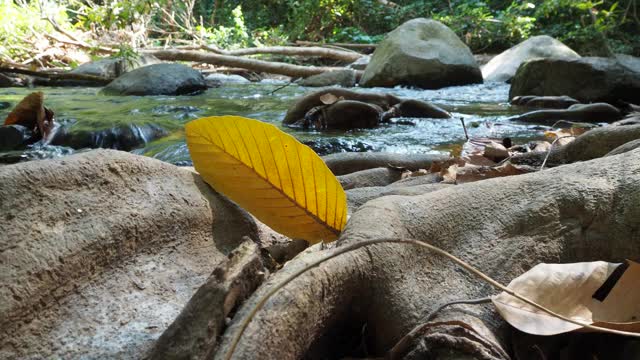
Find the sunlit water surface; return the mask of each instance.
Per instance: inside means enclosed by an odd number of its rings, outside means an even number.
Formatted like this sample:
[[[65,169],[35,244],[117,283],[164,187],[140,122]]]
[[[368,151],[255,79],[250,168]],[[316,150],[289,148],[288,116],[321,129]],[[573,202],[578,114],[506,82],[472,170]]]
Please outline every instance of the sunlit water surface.
[[[148,142],[132,152],[183,165],[191,164],[184,137],[183,125],[190,120],[202,117],[220,115],[236,115],[248,117],[271,123],[304,142],[313,142],[316,147],[337,151],[384,151],[404,153],[448,153],[453,144],[462,143],[465,139],[460,119],[465,119],[470,136],[491,137],[509,137],[523,141],[541,136],[543,127],[527,124],[522,124],[508,120],[517,112],[508,103],[509,84],[499,83],[453,87],[436,90],[421,90],[401,88],[387,89],[380,88],[355,90],[390,93],[400,97],[426,100],[450,110],[455,117],[448,119],[408,119],[416,125],[388,124],[376,129],[320,132],[286,127],[281,124],[287,110],[297,98],[309,92],[318,90],[291,85],[274,92],[282,84],[272,83],[255,83],[251,84],[230,84],[209,90],[197,96],[156,96],[140,97],[136,96],[118,97],[101,95],[98,88],[40,88],[34,89],[12,88],[0,89],[0,102],[8,102],[13,106],[24,96],[35,90],[44,91],[47,106],[55,111],[57,122],[86,130],[110,128],[124,124],[135,127],[143,125],[156,124],[168,130],[168,136]],[[30,158],[44,158],[68,155],[79,150],[56,146],[43,146],[37,144],[26,151]],[[0,109],[0,118],[4,119],[12,107]]]

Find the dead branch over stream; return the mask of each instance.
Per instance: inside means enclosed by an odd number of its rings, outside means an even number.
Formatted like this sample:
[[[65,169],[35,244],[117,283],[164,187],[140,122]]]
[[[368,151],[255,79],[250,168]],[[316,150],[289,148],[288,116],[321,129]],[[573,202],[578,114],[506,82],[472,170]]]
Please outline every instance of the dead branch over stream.
[[[303,66],[290,64],[279,62],[273,62],[226,55],[206,53],[200,51],[178,50],[154,50],[150,51],[143,51],[143,53],[154,55],[160,60],[175,61],[188,61],[204,63],[220,66],[237,67],[255,71],[289,76],[295,78],[302,78],[330,71],[344,69],[341,67],[323,67]]]
[[[211,46],[203,45],[202,48],[206,50],[220,55],[237,56],[257,55],[264,54],[292,56],[301,56],[318,57],[350,62],[356,61],[363,56],[356,52],[338,50],[316,46],[306,47],[284,46],[262,47],[247,48],[234,50],[223,50]]]

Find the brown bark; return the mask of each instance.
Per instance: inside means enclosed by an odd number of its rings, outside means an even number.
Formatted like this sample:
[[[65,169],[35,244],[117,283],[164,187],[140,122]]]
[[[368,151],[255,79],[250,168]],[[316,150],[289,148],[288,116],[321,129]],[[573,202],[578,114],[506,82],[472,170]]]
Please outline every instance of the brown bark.
[[[302,41],[296,41],[296,45],[309,46],[325,46],[330,45],[337,46],[349,49],[360,50],[375,48],[377,47],[377,44],[368,44],[346,43],[334,43],[326,44],[318,42]]]
[[[265,54],[292,56],[305,56],[326,58],[350,62],[356,61],[363,56],[357,52],[344,51],[315,46],[309,47],[282,46],[264,47],[259,47],[231,50],[227,51],[209,46],[203,46],[202,48],[220,55],[237,56],[241,56]]]
[[[214,54],[197,51],[169,50],[155,50],[153,51],[144,51],[144,53],[151,54],[162,60],[175,61],[188,61],[212,64],[213,65],[243,68],[255,71],[289,76],[295,78],[306,77],[330,71],[342,69],[338,67],[314,67],[294,65],[278,62],[273,62],[226,55]]]
[[[41,71],[34,71],[30,70],[0,67],[0,73],[11,73],[27,75],[56,81],[63,80],[70,80],[85,81],[95,83],[99,85],[105,85],[112,81],[113,79],[90,75],[70,73],[57,73]]]

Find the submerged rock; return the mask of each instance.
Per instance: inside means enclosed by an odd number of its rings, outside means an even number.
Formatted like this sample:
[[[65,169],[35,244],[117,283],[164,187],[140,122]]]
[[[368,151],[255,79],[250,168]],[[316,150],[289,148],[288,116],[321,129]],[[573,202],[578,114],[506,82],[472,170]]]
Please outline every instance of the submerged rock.
[[[358,92],[350,90],[338,88],[330,88],[307,94],[296,101],[289,109],[283,120],[283,124],[290,125],[297,123],[304,119],[307,113],[313,108],[320,106],[327,105],[327,101],[323,99],[328,95],[335,98],[335,100],[352,100],[366,103],[374,105],[386,110],[401,101],[401,99],[391,94],[374,93],[372,92],[368,93]]]
[[[0,88],[9,87],[17,87],[26,86],[25,82],[18,78],[11,77],[4,74],[0,74]]]
[[[482,67],[482,72],[483,76],[486,81],[509,81],[515,74],[518,68],[523,62],[536,58],[555,58],[576,59],[580,58],[580,55],[558,40],[546,35],[542,35],[532,37],[505,51],[495,57]]]
[[[25,147],[30,141],[34,136],[33,132],[25,126],[19,125],[5,125],[0,127],[0,151],[14,150]]]
[[[302,143],[308,146],[320,156],[336,153],[347,152],[363,152],[374,151],[375,149],[372,145],[364,143],[360,141],[349,141],[341,139],[331,139],[319,138],[315,140],[302,141]]]
[[[70,147],[74,149],[93,148],[107,148],[128,151],[139,147],[151,141],[168,135],[168,131],[160,126],[153,124],[147,124],[141,125],[133,124],[121,125],[105,129],[91,130],[77,130],[73,128],[78,124],[71,122],[66,122],[60,127],[51,140],[51,144]]]
[[[366,87],[391,87],[399,85],[412,86],[427,89],[435,89],[450,86],[470,84],[483,82],[482,75],[477,63],[470,50],[457,36],[453,31],[438,21],[418,18],[406,22],[388,34],[384,40],[378,45],[360,81],[360,85]]]
[[[640,73],[634,61],[628,59],[621,61],[615,58],[585,57],[580,59],[571,60],[565,59],[536,59],[525,62],[521,65],[513,79],[509,94],[510,99],[519,96],[529,95],[544,96],[558,96],[567,95],[583,103],[596,102],[606,102],[616,104],[619,100],[636,104],[640,103]]]
[[[387,122],[394,117],[447,118],[451,116],[447,111],[425,101],[413,99],[402,99],[389,94],[355,92],[348,90],[336,88],[332,88],[308,94],[298,100],[288,111],[283,121],[284,125],[300,125],[306,128],[312,127],[318,129],[340,129],[373,128],[378,126],[380,122]]]
[[[354,87],[356,84],[356,72],[351,69],[345,69],[343,70],[339,70],[326,72],[308,77],[298,81],[298,85],[309,87],[340,86],[345,87]]]
[[[398,117],[423,118],[450,118],[451,114],[445,110],[437,106],[425,101],[414,99],[410,99],[406,100],[403,100],[399,103],[391,107],[383,116],[383,120],[387,120],[391,118]]]
[[[592,104],[577,104],[571,105],[568,109],[546,110],[539,110],[526,113],[513,119],[518,121],[539,123],[551,125],[560,120],[584,122],[602,122],[611,123],[622,118],[622,113],[618,108],[606,103],[594,103]]]
[[[106,86],[102,91],[105,95],[189,95],[201,92],[207,89],[204,78],[200,72],[182,64],[178,64],[162,63],[141,67],[126,73],[117,78]]]
[[[207,75],[204,79],[209,87],[218,87],[224,84],[243,84],[250,83],[250,81],[244,77],[239,75],[233,74],[229,74],[213,73]]]
[[[382,108],[376,105],[358,101],[350,100],[341,100],[331,104],[311,109],[305,116],[304,123],[304,128],[313,127],[317,129],[341,129],[343,130],[365,128],[374,128],[378,126],[381,120],[383,112]]]
[[[528,95],[526,96],[517,96],[511,99],[511,104],[514,105],[530,107],[542,108],[561,109],[565,109],[571,106],[580,103],[576,100],[568,96],[540,96]]]

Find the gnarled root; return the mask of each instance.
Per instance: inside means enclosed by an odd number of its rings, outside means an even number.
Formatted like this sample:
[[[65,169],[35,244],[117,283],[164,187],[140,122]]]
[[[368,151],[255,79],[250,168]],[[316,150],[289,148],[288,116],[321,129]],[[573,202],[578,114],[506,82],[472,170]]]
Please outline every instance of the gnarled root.
[[[457,256],[504,284],[541,262],[619,261],[640,256],[640,149],[623,154],[524,175],[453,186],[419,196],[388,196],[368,202],[355,212],[333,251],[339,251],[340,247],[376,238],[414,238],[424,240]],[[249,322],[240,337],[238,331],[260,299],[288,276],[327,254],[327,251],[306,253],[290,262],[255,293],[238,312],[216,353],[216,359],[287,359],[350,356],[382,356],[443,302],[483,297],[496,293],[494,289],[440,256],[406,244],[395,243],[366,246],[324,262],[299,276],[269,298]],[[508,328],[491,306],[482,305],[456,305],[445,309],[432,320],[433,324],[406,350],[406,358],[418,358],[427,354],[450,359],[462,354],[472,358],[503,359],[507,356]],[[363,341],[347,341],[361,336]]]

